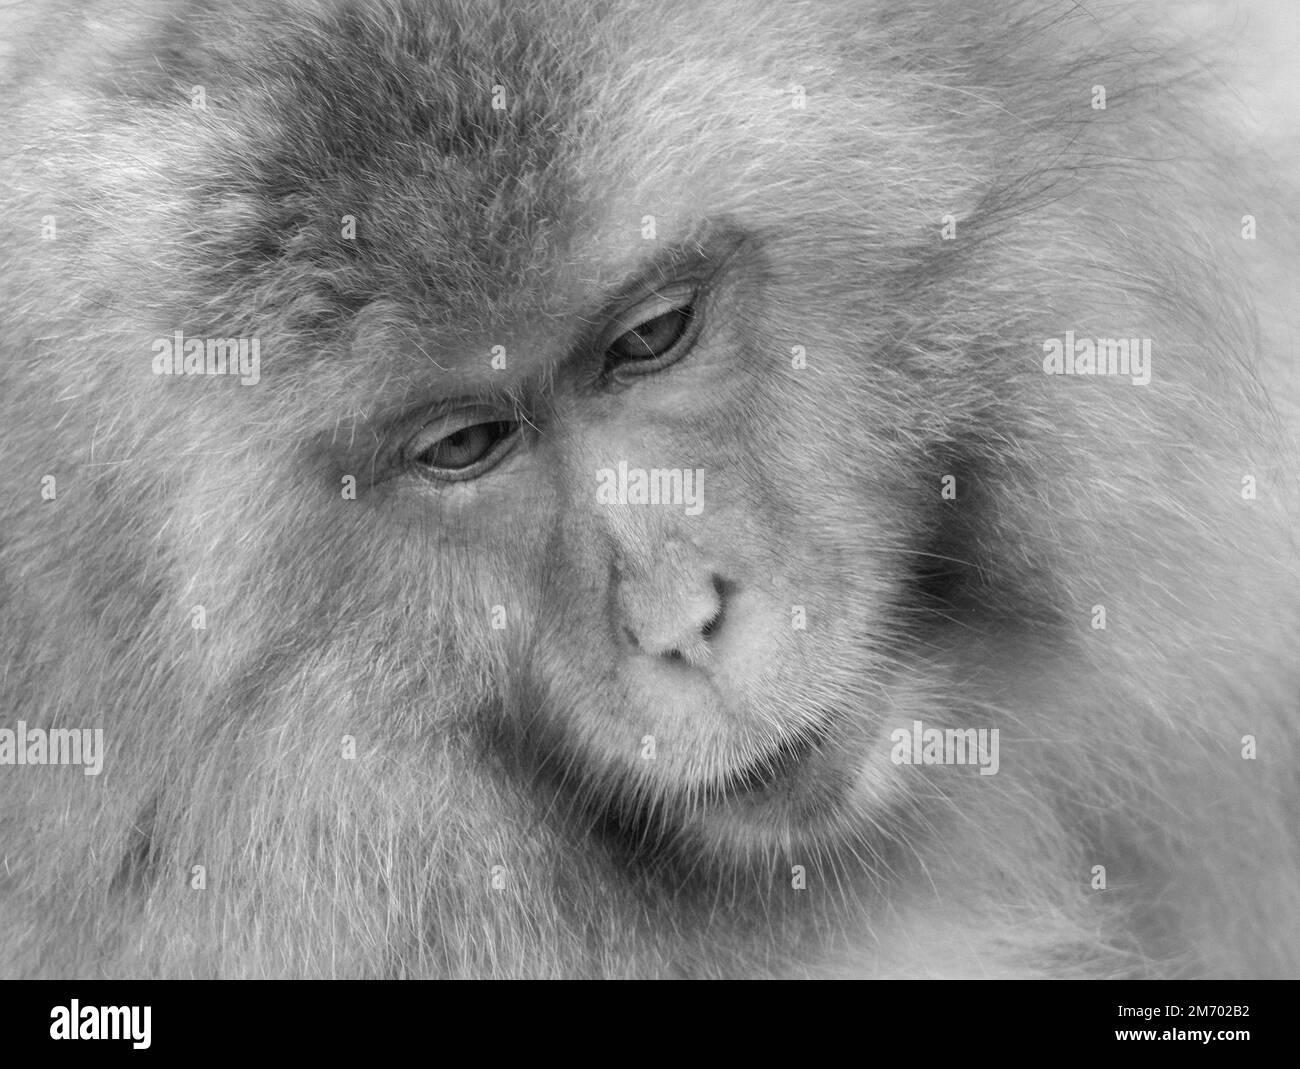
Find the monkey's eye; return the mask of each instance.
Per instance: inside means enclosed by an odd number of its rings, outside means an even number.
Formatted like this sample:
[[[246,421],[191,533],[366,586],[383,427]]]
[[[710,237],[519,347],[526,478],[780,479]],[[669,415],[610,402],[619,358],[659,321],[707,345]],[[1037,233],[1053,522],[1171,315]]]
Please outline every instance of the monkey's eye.
[[[694,304],[694,292],[676,297],[657,296],[617,322],[614,329],[620,330],[604,348],[604,368],[607,373],[615,370],[630,374],[646,374],[665,368],[685,355],[694,336],[698,318]]]
[[[435,420],[422,427],[409,441],[403,451],[408,463],[439,479],[447,481],[462,481],[477,478],[496,466],[510,451],[517,439],[518,423],[497,419],[477,419],[482,413],[469,412]]]

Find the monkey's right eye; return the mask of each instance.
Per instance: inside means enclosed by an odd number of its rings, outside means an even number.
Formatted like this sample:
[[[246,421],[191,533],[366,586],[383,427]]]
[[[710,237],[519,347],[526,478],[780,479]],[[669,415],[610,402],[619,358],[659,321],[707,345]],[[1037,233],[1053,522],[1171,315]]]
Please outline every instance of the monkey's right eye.
[[[496,466],[512,449],[518,438],[518,423],[506,420],[476,420],[474,412],[435,420],[421,428],[409,441],[403,451],[407,462],[438,479],[446,481],[464,481],[477,478]]]
[[[695,303],[696,291],[694,286],[676,285],[654,294],[635,309],[614,321],[607,332],[604,347],[605,371],[633,375],[643,375],[662,370],[682,358],[691,347],[699,330],[700,320]]]

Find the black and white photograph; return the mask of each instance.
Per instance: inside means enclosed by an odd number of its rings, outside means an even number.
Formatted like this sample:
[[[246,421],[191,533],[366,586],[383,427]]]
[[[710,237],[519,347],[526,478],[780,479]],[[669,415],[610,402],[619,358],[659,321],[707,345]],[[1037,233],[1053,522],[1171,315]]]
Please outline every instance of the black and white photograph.
[[[1268,0],[18,0],[0,7],[0,978],[69,981],[477,979],[1255,980],[1300,978],[1300,448],[1300,4]],[[148,1019],[60,997],[43,1035],[147,1043]],[[1253,1024],[1227,1010],[1178,1025],[1226,1042]],[[1172,1027],[1121,1005],[1105,1029]]]

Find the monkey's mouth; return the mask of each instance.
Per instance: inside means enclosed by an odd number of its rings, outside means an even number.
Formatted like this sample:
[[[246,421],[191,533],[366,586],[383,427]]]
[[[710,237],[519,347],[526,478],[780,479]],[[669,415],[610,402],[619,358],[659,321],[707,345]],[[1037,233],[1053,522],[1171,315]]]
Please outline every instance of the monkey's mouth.
[[[797,734],[783,740],[738,769],[727,774],[718,786],[718,801],[753,799],[778,789],[794,780],[814,756],[820,753],[831,739],[831,728],[827,718],[823,717],[817,725],[802,728]]]

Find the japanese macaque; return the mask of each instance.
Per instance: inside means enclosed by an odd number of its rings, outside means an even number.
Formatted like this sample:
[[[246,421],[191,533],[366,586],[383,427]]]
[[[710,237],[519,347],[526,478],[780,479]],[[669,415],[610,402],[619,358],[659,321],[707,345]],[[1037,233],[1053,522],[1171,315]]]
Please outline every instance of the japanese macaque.
[[[1289,174],[1233,116],[1213,57],[1110,6],[996,1],[695,2],[247,2],[10,7],[4,32],[0,269],[0,971],[18,977],[737,977],[742,976],[1251,977],[1300,975],[1300,784],[1297,711],[1295,224],[1285,211]]]

